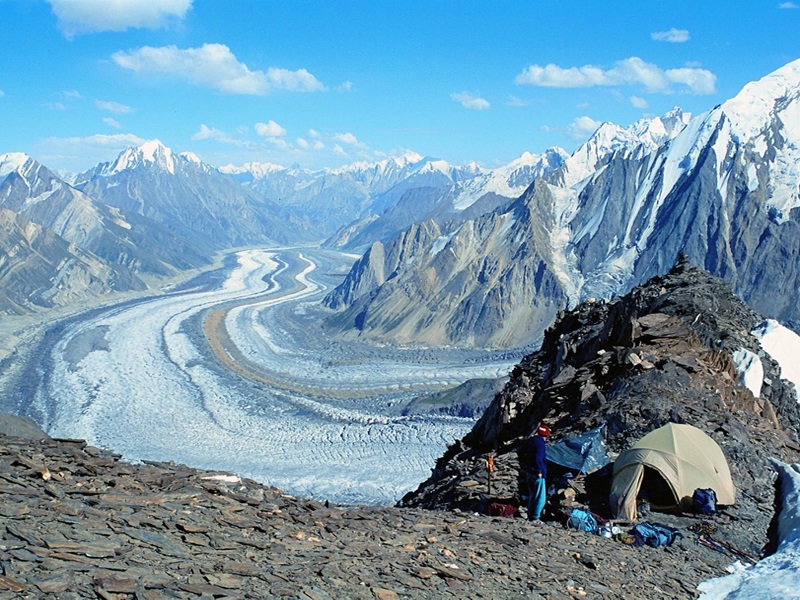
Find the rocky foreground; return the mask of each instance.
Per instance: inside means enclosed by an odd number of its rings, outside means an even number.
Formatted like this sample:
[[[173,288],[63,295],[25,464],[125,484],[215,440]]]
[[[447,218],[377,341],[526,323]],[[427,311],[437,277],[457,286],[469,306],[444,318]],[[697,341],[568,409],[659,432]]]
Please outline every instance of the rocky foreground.
[[[532,524],[522,519],[409,508],[334,506],[290,496],[250,480],[168,464],[133,465],[80,441],[0,437],[0,598],[279,598],[516,598],[520,597],[583,598],[692,598],[697,582],[722,574],[733,559],[697,544],[693,533],[668,548],[633,547],[599,536],[565,530],[560,524]],[[736,526],[729,516],[718,516],[720,531]]]

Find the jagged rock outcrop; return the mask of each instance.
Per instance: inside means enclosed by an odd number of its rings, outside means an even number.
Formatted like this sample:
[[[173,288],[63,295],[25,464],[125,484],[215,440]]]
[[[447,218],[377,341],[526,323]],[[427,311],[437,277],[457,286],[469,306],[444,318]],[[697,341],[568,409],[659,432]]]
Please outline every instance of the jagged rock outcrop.
[[[467,221],[450,233],[444,233],[433,220],[410,228],[387,245],[376,243],[354,267],[343,283],[326,297],[325,302],[332,308],[347,307],[329,319],[330,326],[343,333],[354,331],[364,337],[389,336],[400,344],[462,345],[512,347],[530,342],[567,302],[568,294],[560,277],[550,238],[553,220],[551,191],[545,183],[538,180],[507,212],[496,212],[484,218]]]
[[[494,453],[499,470],[493,481],[494,495],[511,498],[519,493],[519,465],[516,451],[521,440],[545,420],[552,428],[557,441],[605,424],[607,428],[606,446],[614,454],[627,448],[645,434],[669,422],[689,423],[703,430],[719,443],[729,462],[740,497],[732,510],[735,519],[749,523],[737,534],[739,543],[755,551],[764,545],[771,511],[772,487],[768,457],[775,456],[789,462],[800,458],[800,409],[794,387],[780,378],[780,368],[760,347],[753,331],[763,318],[743,304],[724,282],[691,265],[683,258],[668,275],[654,278],[625,296],[609,302],[590,300],[563,314],[547,332],[540,350],[525,357],[511,374],[511,378],[469,434],[448,449],[437,463],[429,480],[402,500],[401,505],[476,510],[486,502],[487,479],[483,461]],[[759,358],[765,372],[756,397],[740,382],[734,354],[743,348]],[[600,494],[587,500],[602,513],[607,496]]]

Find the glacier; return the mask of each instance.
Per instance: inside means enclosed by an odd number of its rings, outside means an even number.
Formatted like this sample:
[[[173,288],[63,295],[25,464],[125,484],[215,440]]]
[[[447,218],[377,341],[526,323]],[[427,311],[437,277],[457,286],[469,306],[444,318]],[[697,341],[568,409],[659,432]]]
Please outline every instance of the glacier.
[[[89,312],[66,320],[47,333],[41,349],[33,350],[26,386],[6,374],[0,376],[0,390],[6,403],[24,404],[31,389],[34,400],[28,411],[53,437],[84,438],[91,444],[118,452],[127,460],[175,461],[196,467],[236,473],[295,494],[341,503],[391,504],[424,479],[447,445],[462,437],[472,427],[472,420],[452,417],[399,416],[399,408],[420,392],[451,388],[473,377],[504,376],[519,357],[484,352],[436,350],[427,348],[383,348],[328,338],[318,326],[319,299],[332,286],[331,274],[353,258],[313,248],[240,250],[231,261],[225,277],[212,287],[193,288]],[[224,350],[236,356],[236,371],[215,358],[202,331],[208,313],[222,310],[228,339]],[[36,359],[43,348],[40,367]]]

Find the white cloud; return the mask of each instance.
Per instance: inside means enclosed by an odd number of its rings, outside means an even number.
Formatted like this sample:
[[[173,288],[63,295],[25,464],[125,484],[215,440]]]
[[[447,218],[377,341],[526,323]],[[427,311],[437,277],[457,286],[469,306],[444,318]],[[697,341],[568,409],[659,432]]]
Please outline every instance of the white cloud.
[[[643,85],[647,92],[671,93],[673,84],[685,85],[692,92],[698,94],[709,94],[715,91],[716,76],[708,70],[688,67],[664,70],[654,64],[646,62],[637,57],[631,57],[617,62],[612,69],[606,70],[596,66],[588,65],[581,67],[562,68],[554,64],[549,64],[544,67],[537,65],[529,65],[516,77],[515,83],[545,87],[573,88],[602,86],[617,86],[633,84]]]
[[[299,92],[321,91],[326,87],[315,77],[305,69],[293,71],[272,66],[265,71],[251,70],[237,59],[228,46],[221,44],[204,44],[198,48],[179,49],[175,46],[153,47],[145,46],[140,48],[113,54],[111,58],[117,65],[143,76],[166,76],[185,81],[197,86],[210,88],[229,94],[263,95],[275,90],[285,90]]]
[[[117,129],[121,129],[122,127],[121,123],[120,123],[116,120],[110,117],[103,117],[102,119],[104,123],[105,123],[111,127]]]
[[[357,146],[361,146],[360,142],[359,142],[354,134],[348,132],[346,133],[338,133],[334,134],[333,139],[340,142],[348,145]]]
[[[321,135],[317,130],[313,129],[309,129],[308,131],[308,135],[313,138],[319,138]]]
[[[599,128],[602,123],[587,116],[581,116],[574,119],[567,127],[567,135],[575,141],[580,142],[584,141]]]
[[[0,98],[1,98],[5,96],[5,92],[2,90],[0,90]]]
[[[82,95],[76,90],[69,90],[62,92],[62,93],[65,98],[74,99],[81,99]]]
[[[333,146],[333,152],[340,155],[345,156],[347,155],[347,153],[341,145],[337,144]]]
[[[205,124],[201,124],[198,131],[192,135],[192,140],[211,140],[230,145],[240,147],[249,146],[246,141],[232,137],[227,133],[217,128],[209,127]]]
[[[49,0],[53,12],[57,18],[59,28],[68,40],[77,35],[105,31],[123,31],[129,28],[161,28],[182,20],[192,5],[192,0]]]
[[[640,109],[645,109],[649,108],[649,103],[644,99],[640,97],[636,96],[631,96],[629,99],[631,103],[635,108]]]
[[[685,68],[666,70],[666,76],[673,82],[683,84],[690,88],[694,93],[701,94],[711,94],[715,92],[715,85],[716,77],[707,70],[687,67]]]
[[[800,5],[799,5],[794,2],[783,2],[778,5],[778,8],[783,9],[795,9],[800,8]]]
[[[44,102],[42,105],[46,108],[55,111],[65,111],[69,109],[64,103],[60,102]]]
[[[353,85],[351,81],[346,81],[339,85],[335,88],[337,92],[348,92],[353,90]]]
[[[506,103],[507,106],[516,107],[521,107],[528,106],[529,102],[513,95],[510,95],[507,100]]]
[[[309,142],[303,138],[298,137],[296,140],[297,145],[299,148],[304,150],[309,148],[310,146]]]
[[[128,114],[136,111],[133,108],[116,102],[110,101],[95,100],[95,105],[98,109],[103,110],[117,114]]]
[[[459,103],[465,108],[473,110],[486,110],[490,108],[490,103],[480,96],[465,91],[451,94],[451,99]]]
[[[325,146],[324,142],[320,141],[316,141],[313,145],[313,149],[317,150],[321,150],[325,148]]]
[[[267,123],[259,122],[255,124],[254,129],[259,136],[269,138],[285,136],[288,131],[271,119]]]
[[[290,151],[294,150],[291,144],[285,140],[279,137],[269,137],[265,140],[272,145],[282,150],[286,151]]]
[[[122,134],[95,134],[90,136],[80,137],[69,137],[65,138],[53,137],[45,138],[44,142],[58,144],[73,144],[90,146],[100,148],[123,149],[130,146],[137,146],[143,144],[146,140],[134,134],[128,133]]]
[[[658,41],[674,43],[682,43],[690,40],[690,35],[689,30],[672,28],[670,30],[651,33],[651,37],[654,41]]]

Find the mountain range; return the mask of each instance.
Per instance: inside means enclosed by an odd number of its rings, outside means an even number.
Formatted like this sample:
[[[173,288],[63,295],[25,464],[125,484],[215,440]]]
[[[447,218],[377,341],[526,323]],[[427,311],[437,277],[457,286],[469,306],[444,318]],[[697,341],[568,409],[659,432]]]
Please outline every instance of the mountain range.
[[[556,147],[537,155],[526,153],[505,166],[489,170],[474,164],[459,166],[411,152],[377,161],[318,171],[261,163],[215,168],[189,152],[177,153],[155,140],[124,150],[116,159],[65,179],[23,153],[0,154],[0,209],[4,209],[0,240],[0,294],[3,312],[27,312],[116,291],[143,289],[182,271],[209,264],[218,250],[250,245],[322,242],[328,246],[363,254],[346,277],[323,301],[332,310],[326,325],[337,333],[395,343],[515,348],[536,343],[558,312],[591,297],[610,298],[671,267],[679,253],[731,283],[735,292],[759,311],[799,330],[800,175],[800,60],[746,86],[736,97],[693,118],[679,109],[623,127],[606,122],[571,155]],[[34,256],[43,243],[49,250]]]
[[[745,87],[736,97],[692,119],[677,109],[662,117],[641,121],[628,128],[605,124],[560,166],[536,179],[518,200],[475,218],[450,222],[446,228],[432,220],[416,224],[386,242],[375,242],[342,282],[324,301],[338,312],[328,320],[333,329],[375,339],[417,343],[505,347],[535,343],[559,310],[577,305],[584,298],[617,296],[653,276],[667,271],[683,251],[692,262],[729,281],[737,294],[760,311],[797,329],[800,325],[799,279],[800,231],[800,61],[796,61]]]
[[[336,169],[312,171],[261,163],[215,168],[189,152],[177,153],[156,140],[123,150],[114,161],[102,163],[85,172],[62,177],[22,152],[0,155],[0,208],[10,211],[0,240],[2,312],[24,313],[116,291],[141,290],[177,273],[209,264],[216,251],[240,246],[318,242],[335,233],[329,245],[355,250],[377,238],[388,238],[425,215],[465,210],[468,206],[487,205],[490,209],[522,192],[530,179],[540,175],[567,154],[559,150],[539,157],[527,154],[504,168],[492,172],[472,164],[462,167],[409,152],[401,156],[372,163],[357,163]],[[61,240],[46,269],[40,265],[34,272],[17,265],[24,255],[17,248],[29,223],[45,228],[50,242]],[[100,282],[77,277],[75,270],[60,272],[66,266],[74,267],[76,253],[93,264],[92,271],[100,274]],[[72,291],[68,294],[55,292],[66,285]]]

